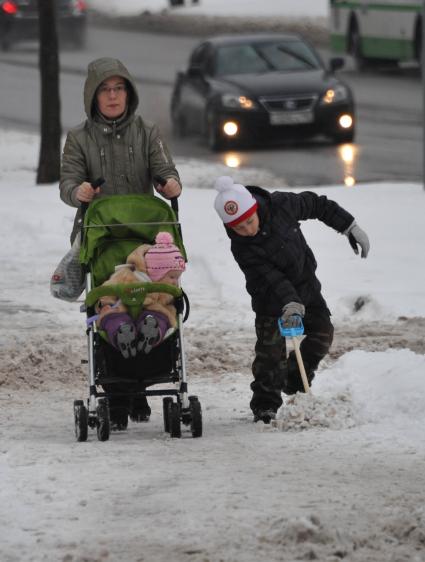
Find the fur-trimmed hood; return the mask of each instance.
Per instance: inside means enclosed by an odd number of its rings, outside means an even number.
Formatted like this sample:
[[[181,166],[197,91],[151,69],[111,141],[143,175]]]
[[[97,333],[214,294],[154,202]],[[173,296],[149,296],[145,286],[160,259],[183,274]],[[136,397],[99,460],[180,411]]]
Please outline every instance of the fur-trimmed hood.
[[[134,266],[136,270],[142,272],[147,273],[147,267],[146,263],[145,256],[148,250],[152,248],[152,245],[144,244],[139,246],[132,252],[131,252],[127,258],[126,263]]]

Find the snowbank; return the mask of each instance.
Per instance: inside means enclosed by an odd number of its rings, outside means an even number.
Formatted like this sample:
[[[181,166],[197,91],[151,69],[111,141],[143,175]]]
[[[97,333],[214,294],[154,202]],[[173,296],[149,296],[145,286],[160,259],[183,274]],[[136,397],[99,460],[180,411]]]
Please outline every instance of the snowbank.
[[[129,562],[256,562],[263,559],[275,562],[348,560],[352,562],[424,562],[425,532],[425,443],[422,435],[425,419],[425,363],[423,333],[425,306],[423,286],[424,193],[420,185],[365,185],[349,188],[333,186],[318,189],[350,210],[371,237],[371,254],[365,261],[352,254],[346,238],[311,220],[302,227],[317,256],[325,294],[334,314],[337,354],[329,356],[318,371],[310,396],[297,395],[285,402],[274,425],[253,424],[249,404],[254,335],[252,314],[242,277],[231,257],[228,240],[213,210],[212,178],[223,174],[223,167],[189,160],[176,161],[185,186],[180,205],[183,234],[190,258],[183,285],[191,300],[192,312],[184,330],[190,393],[200,396],[205,426],[203,438],[193,440],[187,430],[181,439],[170,439],[163,430],[161,401],[152,397],[152,420],[147,424],[130,423],[127,432],[113,433],[109,442],[98,442],[92,431],[86,444],[74,442],[72,400],[87,398],[85,327],[77,305],[52,299],[48,286],[49,276],[67,248],[74,210],[59,201],[58,186],[34,186],[38,138],[6,131],[0,132],[1,171],[0,256],[3,270],[0,301],[0,527],[2,532],[0,559],[5,562],[53,560],[72,562],[122,560]],[[226,170],[239,182],[286,189],[279,179],[257,169]],[[409,350],[413,342],[420,354]]]
[[[181,5],[172,6],[170,0],[88,0],[87,4],[90,8],[109,15],[135,16],[144,12],[159,13],[170,11],[176,14],[186,15],[217,16],[225,17],[229,16],[246,17],[267,17],[271,16],[284,17],[306,17],[310,18],[327,17],[328,13],[328,0],[300,0],[295,3],[291,0],[264,0],[260,2],[256,0],[233,0],[229,2],[225,0],[183,0]]]

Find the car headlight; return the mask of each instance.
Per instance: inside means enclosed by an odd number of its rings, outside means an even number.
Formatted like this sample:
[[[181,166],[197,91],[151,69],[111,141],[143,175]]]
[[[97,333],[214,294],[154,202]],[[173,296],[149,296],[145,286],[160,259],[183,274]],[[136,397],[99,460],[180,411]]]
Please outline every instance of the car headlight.
[[[322,97],[321,102],[323,104],[330,104],[346,100],[348,97],[348,89],[343,85],[338,85],[333,88],[328,89]]]
[[[251,99],[245,96],[240,95],[226,94],[221,95],[221,101],[223,106],[229,108],[251,110],[257,108],[257,104]]]

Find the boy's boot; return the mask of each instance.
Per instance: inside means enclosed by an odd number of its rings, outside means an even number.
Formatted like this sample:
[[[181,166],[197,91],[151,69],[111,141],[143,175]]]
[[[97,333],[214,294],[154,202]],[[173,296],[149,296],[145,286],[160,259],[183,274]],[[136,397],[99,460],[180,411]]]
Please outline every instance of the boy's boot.
[[[276,410],[273,408],[257,408],[254,412],[254,420],[252,421],[256,422],[261,421],[266,424],[270,424],[272,420],[276,418]]]

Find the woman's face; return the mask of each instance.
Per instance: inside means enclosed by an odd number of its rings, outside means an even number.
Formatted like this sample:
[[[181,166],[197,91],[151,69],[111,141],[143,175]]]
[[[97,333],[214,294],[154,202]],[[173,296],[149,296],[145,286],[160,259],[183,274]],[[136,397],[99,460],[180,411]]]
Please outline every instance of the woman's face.
[[[107,79],[98,87],[96,94],[97,105],[100,113],[109,119],[118,119],[125,111],[127,103],[128,94],[125,80],[121,77],[115,76]]]

